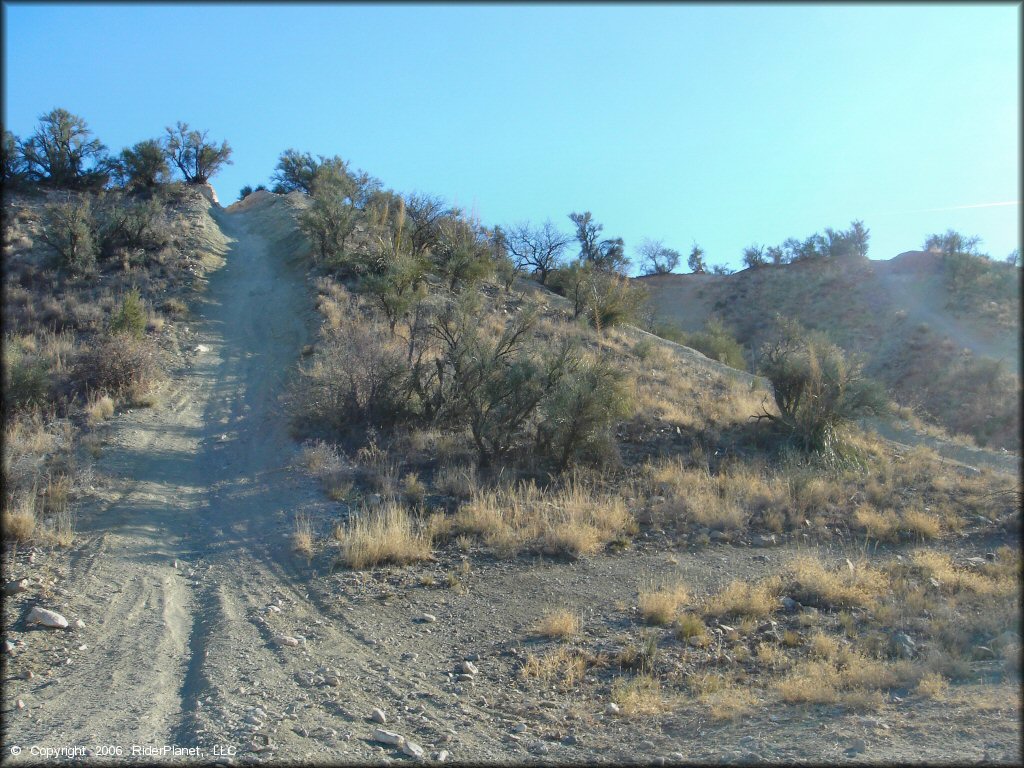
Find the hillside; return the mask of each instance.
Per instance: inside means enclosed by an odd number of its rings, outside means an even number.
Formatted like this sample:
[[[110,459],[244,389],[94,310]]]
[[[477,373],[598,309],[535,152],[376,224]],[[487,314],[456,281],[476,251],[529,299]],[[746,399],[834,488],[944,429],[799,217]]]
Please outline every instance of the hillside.
[[[807,328],[823,331],[846,351],[862,356],[867,373],[883,382],[897,402],[914,408],[918,415],[955,433],[967,433],[980,444],[1019,450],[1020,289],[1018,272],[1008,265],[990,264],[994,280],[975,291],[958,290],[957,278],[938,253],[909,251],[885,262],[864,259],[818,260],[749,269],[730,275],[692,274],[655,275],[636,279],[649,291],[649,305],[656,320],[690,332],[700,330],[709,318],[717,315],[751,353],[769,336],[776,314],[794,318]]]
[[[417,241],[415,207],[393,192],[344,209],[305,195],[256,192],[226,208],[188,187],[164,198],[159,218],[182,236],[127,263],[103,259],[90,273],[69,274],[35,246],[53,211],[38,196],[10,200],[7,219],[26,228],[7,233],[5,289],[16,297],[5,346],[23,351],[14,363],[5,356],[5,382],[33,380],[32,396],[6,402],[4,530],[4,742],[27,747],[9,763],[34,762],[27,745],[84,746],[83,763],[129,762],[133,754],[103,752],[100,745],[191,750],[190,759],[278,764],[386,764],[403,759],[466,763],[796,762],[1014,759],[1019,742],[1020,520],[1015,472],[947,461],[923,445],[887,441],[850,423],[841,432],[850,458],[836,461],[793,451],[771,426],[749,419],[769,395],[764,381],[621,322],[602,325],[574,315],[573,303],[506,269],[474,223],[451,211]],[[78,393],[73,376],[135,344],[160,350],[159,376]],[[309,237],[311,217],[326,211],[351,227],[329,250]],[[57,340],[33,307],[49,298],[62,316],[92,318]],[[124,290],[135,283],[148,321],[126,333]],[[59,612],[69,626],[50,630],[36,621],[36,608]],[[74,486],[57,509],[59,484]]]

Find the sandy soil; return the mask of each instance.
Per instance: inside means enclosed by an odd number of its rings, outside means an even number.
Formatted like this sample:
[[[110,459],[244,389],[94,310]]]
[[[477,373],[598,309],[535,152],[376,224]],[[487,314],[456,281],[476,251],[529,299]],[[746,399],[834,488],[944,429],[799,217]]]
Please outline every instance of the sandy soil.
[[[610,646],[625,627],[636,626],[636,590],[649,582],[683,578],[699,597],[735,577],[758,578],[774,571],[799,545],[760,550],[723,545],[692,552],[649,532],[633,549],[572,563],[534,561],[497,562],[474,556],[467,570],[459,553],[442,552],[433,564],[369,573],[332,572],[330,552],[308,561],[291,551],[292,515],[304,511],[324,534],[336,513],[308,477],[290,468],[296,454],[278,401],[281,388],[315,322],[302,268],[268,245],[266,202],[213,213],[232,245],[224,267],[212,276],[182,343],[182,364],[159,408],[121,413],[112,421],[98,469],[111,478],[99,501],[80,511],[77,542],[69,555],[22,551],[13,559],[8,578],[31,577],[36,583],[28,592],[6,599],[7,637],[14,645],[3,676],[4,758],[12,764],[38,761],[38,749],[87,749],[94,760],[113,753],[151,763],[162,756],[137,749],[200,748],[203,761],[383,762],[412,759],[373,741],[372,708],[387,712],[387,727],[424,746],[427,758],[462,762],[607,763],[665,760],[731,761],[1015,761],[1020,732],[1015,709],[994,707],[982,723],[966,704],[892,701],[869,718],[829,707],[760,707],[738,721],[717,723],[692,706],[632,720],[605,715],[609,691],[593,687],[567,692],[524,688],[516,675],[523,655],[537,644],[527,629],[547,607],[570,606],[584,614],[584,638],[592,647]],[[37,603],[85,622],[84,628],[56,631],[26,626],[22,617]],[[458,681],[457,666],[469,656],[481,671],[473,681]],[[448,573],[459,573],[464,591],[443,586]],[[827,557],[842,558],[846,548],[838,541]],[[282,634],[299,641],[294,647],[277,641]],[[426,611],[436,622],[417,620]]]

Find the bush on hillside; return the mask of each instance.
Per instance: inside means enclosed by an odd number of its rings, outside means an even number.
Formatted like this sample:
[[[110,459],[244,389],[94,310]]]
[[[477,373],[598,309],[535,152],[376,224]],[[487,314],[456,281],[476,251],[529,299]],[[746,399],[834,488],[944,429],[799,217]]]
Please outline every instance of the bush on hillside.
[[[43,227],[39,238],[56,254],[59,266],[76,274],[91,274],[95,269],[98,249],[93,230],[93,222],[89,200],[86,198],[79,201],[69,201],[48,205],[45,210]]]
[[[144,334],[147,322],[147,316],[144,303],[138,290],[134,288],[122,298],[116,312],[111,316],[110,331],[114,334],[126,334],[140,340]]]
[[[860,363],[847,361],[840,349],[822,338],[811,335],[793,321],[782,321],[776,339],[765,344],[760,351],[760,373],[770,380],[778,415],[763,409],[755,418],[768,420],[782,427],[799,449],[808,452],[836,453],[840,447],[839,429],[846,423],[863,414],[880,412],[885,406],[884,394],[879,386],[863,375]]]
[[[117,333],[104,337],[94,346],[81,352],[74,368],[74,380],[83,392],[104,392],[113,396],[136,393],[157,379],[163,373],[158,348],[151,339],[137,337],[124,333]]]

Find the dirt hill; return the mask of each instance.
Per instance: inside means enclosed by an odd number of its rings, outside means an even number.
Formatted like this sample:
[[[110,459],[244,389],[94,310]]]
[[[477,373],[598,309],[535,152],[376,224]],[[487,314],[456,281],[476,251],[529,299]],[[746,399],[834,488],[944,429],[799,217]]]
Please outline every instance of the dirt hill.
[[[907,251],[886,262],[863,259],[811,261],[749,269],[731,275],[675,274],[637,278],[650,291],[649,305],[657,321],[695,332],[716,314],[752,353],[770,335],[775,315],[792,317],[808,328],[822,331],[843,348],[864,358],[867,373],[881,380],[899,404],[912,406],[920,416],[955,433],[967,433],[980,444],[1019,449],[1020,292],[1017,272],[1007,265],[983,262],[992,280],[965,290],[943,256],[933,252]]]

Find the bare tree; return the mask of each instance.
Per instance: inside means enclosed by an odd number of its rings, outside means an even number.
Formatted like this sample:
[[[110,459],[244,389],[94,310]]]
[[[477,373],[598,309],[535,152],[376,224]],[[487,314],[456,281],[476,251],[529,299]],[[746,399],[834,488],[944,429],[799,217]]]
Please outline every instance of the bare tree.
[[[539,282],[544,285],[551,271],[559,267],[563,253],[573,237],[558,230],[548,218],[541,226],[534,228],[527,222],[520,223],[509,228],[504,234],[504,243],[508,253],[512,256],[516,269],[531,269],[538,277]]]
[[[638,249],[641,259],[641,266],[645,274],[664,274],[671,273],[678,265],[681,259],[681,254],[673,249],[665,247],[662,241],[658,240],[644,239]]]
[[[219,171],[223,165],[231,164],[230,156],[232,151],[226,141],[219,146],[207,140],[207,131],[190,130],[188,124],[179,121],[174,129],[167,127],[164,149],[169,160],[181,173],[186,182],[190,184],[207,184],[210,177]]]

